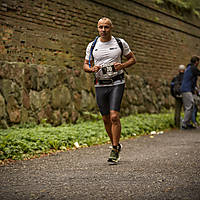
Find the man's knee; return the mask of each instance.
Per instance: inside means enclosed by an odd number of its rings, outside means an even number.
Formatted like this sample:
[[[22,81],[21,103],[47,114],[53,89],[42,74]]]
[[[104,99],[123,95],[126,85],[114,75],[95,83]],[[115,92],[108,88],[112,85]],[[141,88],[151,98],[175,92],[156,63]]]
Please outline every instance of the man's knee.
[[[119,113],[115,111],[113,111],[112,113],[111,111],[110,119],[113,124],[118,123],[119,123],[120,119],[119,118]]]

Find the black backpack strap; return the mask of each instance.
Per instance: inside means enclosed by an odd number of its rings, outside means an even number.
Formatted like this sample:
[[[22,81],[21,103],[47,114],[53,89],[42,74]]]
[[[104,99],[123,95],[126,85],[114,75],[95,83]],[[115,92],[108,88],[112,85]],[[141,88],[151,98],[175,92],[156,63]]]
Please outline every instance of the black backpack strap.
[[[120,39],[119,38],[115,38],[121,50],[121,62],[122,60],[123,52],[124,48],[123,50],[123,45]],[[129,73],[125,70],[127,69],[122,69],[124,70],[127,75]]]
[[[98,35],[93,42],[91,46],[89,58],[89,66],[91,69],[91,56],[94,61],[93,52],[94,48],[99,37]]]
[[[115,38],[121,50],[121,57],[122,59],[123,51],[123,45],[120,39],[119,38]]]
[[[91,56],[92,58],[93,59],[94,59],[93,55],[93,51],[96,44],[97,40],[99,37],[98,35],[93,42],[91,46],[89,60],[89,65],[91,68],[91,64],[90,60],[91,62]],[[122,60],[123,50],[123,45],[120,39],[119,38],[115,38],[121,50],[121,58]]]
[[[94,61],[93,52],[94,48],[99,37],[98,35],[93,42],[91,46],[89,58],[89,66],[91,69],[91,56]],[[121,50],[121,59],[122,61],[123,51],[123,45],[120,39],[119,38],[115,38]],[[127,74],[128,74],[126,70],[124,68],[124,70],[126,73]]]

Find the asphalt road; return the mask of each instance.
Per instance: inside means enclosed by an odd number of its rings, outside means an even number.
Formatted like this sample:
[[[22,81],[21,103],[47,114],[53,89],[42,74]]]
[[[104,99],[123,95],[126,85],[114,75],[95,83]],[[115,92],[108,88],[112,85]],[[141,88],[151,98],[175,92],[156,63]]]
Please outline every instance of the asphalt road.
[[[164,200],[200,200],[200,129],[193,131],[173,131],[152,137],[148,136],[144,136],[137,138],[121,141],[124,147],[121,153],[121,159],[118,165],[108,165],[107,160],[110,150],[108,144],[86,148],[82,148],[35,159],[24,161],[18,161],[4,166],[0,166],[0,200],[12,200],[16,199],[23,200],[35,199],[44,200],[71,200],[105,199],[109,200],[113,199],[118,200],[122,199],[145,200],[153,199]]]

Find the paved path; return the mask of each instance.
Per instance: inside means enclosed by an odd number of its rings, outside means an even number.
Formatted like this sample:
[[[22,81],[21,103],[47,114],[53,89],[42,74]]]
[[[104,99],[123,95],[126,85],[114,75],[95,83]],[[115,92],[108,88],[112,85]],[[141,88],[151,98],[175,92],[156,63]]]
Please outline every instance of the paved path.
[[[176,200],[200,200],[200,130],[190,131],[174,131],[161,135],[157,135],[153,138],[147,136],[121,141],[124,147],[121,153],[121,159],[119,165],[109,166],[106,161],[110,151],[108,145],[103,145],[87,148],[83,148],[27,161],[20,161],[4,166],[0,166],[0,199],[12,200],[16,199],[23,200],[35,199],[44,200],[66,200],[82,200],[95,199],[93,200],[105,199],[126,200],[130,199],[137,200],[148,200],[150,199],[167,200],[171,199]]]

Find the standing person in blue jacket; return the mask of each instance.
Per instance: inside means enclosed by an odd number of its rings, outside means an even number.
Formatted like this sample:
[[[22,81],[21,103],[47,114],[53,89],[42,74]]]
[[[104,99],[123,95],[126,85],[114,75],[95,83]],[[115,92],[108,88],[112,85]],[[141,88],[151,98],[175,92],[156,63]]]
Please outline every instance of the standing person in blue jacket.
[[[199,75],[200,77],[200,70],[198,70],[199,61],[199,57],[197,56],[192,56],[190,63],[188,64],[186,69],[184,75],[181,87],[181,92],[183,97],[184,113],[184,118],[182,124],[182,129],[186,129],[195,128],[191,123],[193,110],[194,110],[194,99],[193,95],[195,91],[195,87],[197,86],[197,79]]]
[[[107,162],[114,163],[118,162],[119,158],[119,154],[121,150],[121,146],[119,142],[121,133],[120,112],[120,107],[123,95],[125,82],[124,75],[124,70],[137,62],[134,55],[126,41],[120,38],[116,38],[112,36],[113,25],[110,19],[104,17],[99,20],[97,25],[99,36],[94,41],[89,43],[86,50],[86,54],[83,68],[85,72],[91,73],[95,73],[95,85],[96,99],[100,112],[102,116],[106,131],[109,137],[112,144],[112,149],[109,157]],[[122,62],[122,55],[126,57],[126,62]]]

